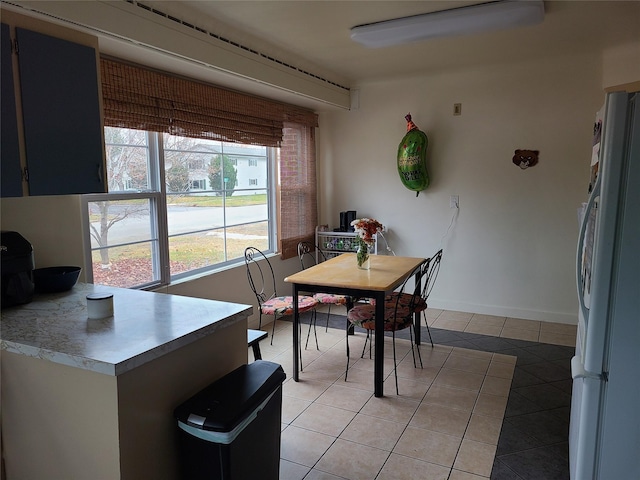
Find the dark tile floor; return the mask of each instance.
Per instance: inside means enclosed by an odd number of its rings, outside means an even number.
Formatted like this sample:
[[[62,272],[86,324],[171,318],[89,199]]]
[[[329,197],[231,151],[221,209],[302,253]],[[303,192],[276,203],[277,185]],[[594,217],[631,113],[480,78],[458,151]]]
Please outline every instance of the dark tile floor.
[[[572,384],[570,364],[575,348],[440,329],[431,327],[433,343],[517,356],[517,361],[490,480],[569,480],[568,435]],[[345,316],[331,315],[329,326],[335,328],[345,328]],[[422,342],[428,342],[427,330],[422,326]],[[397,334],[399,338],[408,338],[408,329]],[[319,319],[319,325],[324,325],[325,319]]]
[[[491,480],[569,480],[568,439],[572,381],[571,376],[570,361],[575,349],[568,347],[431,328],[434,343],[518,356],[504,420],[498,443]],[[422,340],[428,339],[426,328],[422,327]]]

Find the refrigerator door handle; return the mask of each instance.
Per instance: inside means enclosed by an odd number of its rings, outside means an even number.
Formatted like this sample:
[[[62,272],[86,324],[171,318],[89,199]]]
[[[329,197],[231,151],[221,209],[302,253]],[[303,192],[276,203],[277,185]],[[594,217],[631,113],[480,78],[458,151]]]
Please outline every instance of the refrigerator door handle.
[[[599,380],[603,380],[604,378],[603,374],[599,374],[591,372],[585,370],[580,358],[575,355],[571,360],[571,374],[573,379],[586,378]]]
[[[587,308],[584,302],[583,292],[581,290],[583,282],[582,271],[582,258],[587,226],[591,211],[594,207],[597,198],[600,194],[600,182],[601,176],[598,177],[590,196],[585,210],[580,229],[578,243],[576,263],[576,283],[580,309],[584,319],[588,318]]]

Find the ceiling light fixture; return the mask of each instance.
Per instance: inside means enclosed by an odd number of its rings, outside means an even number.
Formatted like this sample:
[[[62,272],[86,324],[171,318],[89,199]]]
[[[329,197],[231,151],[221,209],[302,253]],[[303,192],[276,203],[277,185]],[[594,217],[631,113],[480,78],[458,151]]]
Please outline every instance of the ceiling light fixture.
[[[542,0],[504,0],[458,8],[361,25],[351,28],[351,39],[369,48],[377,48],[441,37],[471,34],[532,25],[542,22],[544,15],[544,4]]]

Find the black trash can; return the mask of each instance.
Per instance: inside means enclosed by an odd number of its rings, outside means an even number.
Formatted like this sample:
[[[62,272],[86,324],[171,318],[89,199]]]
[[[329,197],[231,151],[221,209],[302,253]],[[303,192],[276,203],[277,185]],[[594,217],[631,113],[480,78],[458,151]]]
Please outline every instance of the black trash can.
[[[282,384],[286,376],[281,366],[272,362],[258,360],[250,364],[243,365],[215,382],[178,407],[174,413],[179,429],[179,450],[182,478],[190,480],[245,480],[249,479],[278,480],[279,476],[282,400]]]

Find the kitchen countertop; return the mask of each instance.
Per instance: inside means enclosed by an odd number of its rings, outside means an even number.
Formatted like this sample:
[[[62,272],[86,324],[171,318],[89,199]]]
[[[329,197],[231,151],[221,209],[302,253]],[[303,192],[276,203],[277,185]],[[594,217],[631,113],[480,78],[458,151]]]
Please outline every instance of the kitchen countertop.
[[[32,302],[24,305],[3,309],[0,336],[0,348],[5,351],[33,357],[109,375],[120,375],[141,365],[209,335],[226,326],[246,319],[252,312],[252,307],[247,305],[136,290],[78,283],[71,291],[52,294],[37,294]],[[88,319],[86,295],[92,293],[113,293],[114,316],[102,319]]]

